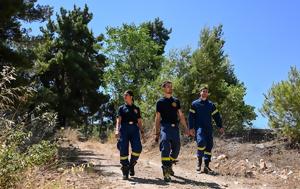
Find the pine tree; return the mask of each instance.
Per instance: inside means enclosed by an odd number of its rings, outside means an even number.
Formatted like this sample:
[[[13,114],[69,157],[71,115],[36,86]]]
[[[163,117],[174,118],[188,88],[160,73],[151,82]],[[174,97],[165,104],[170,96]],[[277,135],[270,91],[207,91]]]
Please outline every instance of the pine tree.
[[[291,69],[289,73],[288,80],[282,81],[280,83],[274,84],[265,96],[265,99],[261,111],[263,115],[267,117],[269,121],[269,126],[277,130],[279,134],[289,138],[291,142],[296,142],[300,143],[300,73],[295,67],[291,67]]]
[[[40,100],[49,102],[58,113],[59,125],[64,126],[68,123],[74,122],[77,123],[87,123],[87,118],[99,110],[100,106],[108,100],[108,97],[102,94],[100,89],[104,87],[103,78],[104,69],[106,65],[104,55],[100,53],[101,49],[101,43],[103,39],[102,35],[96,37],[88,27],[88,23],[92,20],[92,15],[88,10],[86,5],[83,10],[74,6],[73,11],[67,11],[61,7],[60,15],[57,15],[57,22],[50,20],[45,28],[42,29],[44,41],[36,50],[37,58],[36,67],[42,86],[40,89]]]

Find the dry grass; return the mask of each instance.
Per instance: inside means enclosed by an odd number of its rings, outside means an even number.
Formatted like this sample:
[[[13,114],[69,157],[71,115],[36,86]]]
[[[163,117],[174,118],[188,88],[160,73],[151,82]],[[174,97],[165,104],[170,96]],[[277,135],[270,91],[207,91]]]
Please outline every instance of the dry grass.
[[[63,189],[86,188],[94,188],[94,186],[100,186],[105,184],[103,176],[99,176],[99,175],[87,170],[91,170],[85,165],[78,166],[73,166],[69,168],[59,168],[51,170],[44,170],[40,168],[36,168],[29,170],[25,173],[26,177],[23,180],[16,188],[19,189]]]
[[[117,137],[116,139],[115,135],[113,131],[109,133],[108,132],[108,136],[107,143],[112,144],[118,143],[117,142]]]
[[[65,141],[66,139],[69,143],[73,144],[71,143],[74,143],[78,142],[79,131],[75,129],[69,128],[65,128],[67,129],[62,128],[60,132],[61,132],[61,136],[62,136]]]
[[[76,143],[79,143],[78,139],[79,133],[77,130],[69,128],[60,130],[61,141],[60,145],[64,151],[57,161],[53,165],[49,165],[42,167],[38,167],[32,168],[26,171],[22,180],[18,185],[16,189],[63,189],[86,188],[95,188],[95,186],[100,186],[105,184],[104,177],[94,170],[92,165],[88,163],[81,163],[79,159],[75,158],[78,156],[77,152]],[[97,145],[98,141],[94,140],[90,140],[84,143],[89,146],[93,149],[97,149]]]

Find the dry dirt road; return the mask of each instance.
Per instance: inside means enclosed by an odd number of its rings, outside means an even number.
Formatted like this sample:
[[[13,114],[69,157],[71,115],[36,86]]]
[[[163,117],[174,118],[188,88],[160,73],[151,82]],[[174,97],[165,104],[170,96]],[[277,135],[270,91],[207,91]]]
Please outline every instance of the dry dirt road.
[[[119,161],[119,153],[114,144],[102,144],[98,142],[88,142],[78,142],[73,146],[79,149],[79,159],[92,165],[93,169],[101,173],[103,181],[100,185],[91,186],[88,188],[152,188],[150,189],[159,188],[181,188],[185,189],[200,188],[213,188],[217,189],[226,188],[271,188],[263,185],[251,184],[251,182],[245,178],[216,175],[209,175],[196,173],[195,168],[196,161],[191,159],[190,163],[180,163],[182,157],[179,157],[179,163],[174,166],[175,175],[170,183],[166,183],[162,178],[161,164],[158,147],[150,150],[145,149],[142,154],[136,166],[136,175],[128,180],[122,180],[122,178]]]

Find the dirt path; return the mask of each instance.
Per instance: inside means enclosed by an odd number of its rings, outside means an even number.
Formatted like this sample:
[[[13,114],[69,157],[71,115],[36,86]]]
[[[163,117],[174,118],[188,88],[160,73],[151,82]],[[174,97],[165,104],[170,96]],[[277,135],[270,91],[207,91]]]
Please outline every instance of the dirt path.
[[[186,189],[191,188],[213,188],[217,189],[226,188],[267,188],[263,186],[252,186],[241,178],[234,179],[236,178],[218,175],[212,176],[213,175],[200,174],[196,173],[194,164],[196,163],[192,159],[189,167],[180,164],[181,159],[179,156],[179,163],[174,166],[175,175],[172,179],[172,183],[167,183],[163,181],[158,149],[149,151],[144,150],[136,167],[136,176],[132,177],[126,181],[122,180],[122,178],[119,161],[119,154],[114,145],[108,144],[103,144],[96,142],[79,142],[74,145],[79,148],[81,152],[79,158],[84,161],[92,164],[94,169],[102,173],[105,185],[95,186],[95,188],[170,188],[182,188]]]

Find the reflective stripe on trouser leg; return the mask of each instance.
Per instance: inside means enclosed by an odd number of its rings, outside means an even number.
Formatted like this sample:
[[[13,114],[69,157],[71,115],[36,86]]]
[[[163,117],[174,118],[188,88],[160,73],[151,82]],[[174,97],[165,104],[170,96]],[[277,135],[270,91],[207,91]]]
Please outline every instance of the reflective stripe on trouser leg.
[[[207,145],[204,151],[204,161],[206,161],[210,162],[211,160],[212,152],[213,144],[213,140],[212,136],[208,136],[207,139]]]
[[[204,159],[205,161],[209,161],[210,162],[211,161],[211,157],[212,153],[207,151],[204,151]]]
[[[123,130],[120,134],[120,138],[117,145],[120,152],[120,162],[123,166],[125,165],[129,165],[128,154],[129,142],[127,133],[124,131]]]
[[[197,157],[203,157],[204,155],[204,151],[206,147],[205,146],[203,147],[197,147]]]
[[[132,152],[131,155],[130,163],[136,162],[138,160],[140,153],[134,152]]]
[[[174,139],[170,141],[171,146],[171,150],[170,155],[171,161],[175,161],[173,160],[177,159],[178,156],[180,151],[180,138],[174,137]]]
[[[170,144],[168,140],[161,140],[160,144],[161,156],[162,165],[169,166],[171,165],[170,152]]]
[[[133,163],[137,161],[139,157],[142,150],[142,146],[140,138],[139,128],[137,126],[132,132],[132,134],[130,138],[130,140],[132,151],[131,156],[130,163]]]
[[[198,158],[202,158],[204,155],[204,150],[206,149],[207,145],[206,138],[204,132],[202,128],[198,128],[196,131],[196,135],[197,149],[197,156]]]
[[[128,156],[120,156],[120,163],[123,165],[129,165],[129,163]]]
[[[165,166],[170,167],[171,165],[171,158],[169,157],[161,157],[162,165]]]
[[[164,166],[170,167],[171,165],[171,157],[175,159],[177,158],[180,150],[180,138],[178,125],[175,124],[175,127],[169,124],[163,124],[162,122],[161,126],[160,139],[160,148],[162,160],[163,167]]]

